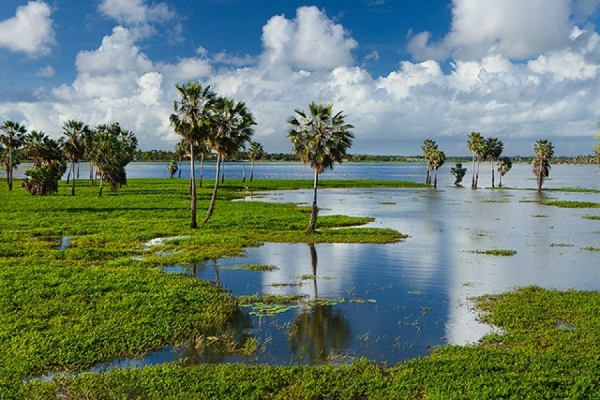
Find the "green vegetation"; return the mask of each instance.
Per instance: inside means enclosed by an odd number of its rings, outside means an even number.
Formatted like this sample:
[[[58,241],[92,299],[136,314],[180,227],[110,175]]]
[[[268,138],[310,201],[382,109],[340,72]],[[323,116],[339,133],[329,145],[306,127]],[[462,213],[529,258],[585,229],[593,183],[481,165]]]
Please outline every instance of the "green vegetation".
[[[546,201],[542,201],[541,204],[545,205],[561,207],[562,208],[600,208],[600,203],[577,201],[553,200],[548,200]]]
[[[483,312],[482,320],[498,327],[504,333],[490,333],[479,345],[463,346],[447,346],[434,349],[429,357],[409,361],[392,367],[360,359],[344,366],[300,367],[244,366],[240,364],[187,366],[172,364],[135,369],[114,370],[109,373],[59,377],[52,382],[32,381],[26,385],[25,396],[31,399],[55,398],[59,393],[65,398],[164,398],[249,399],[318,399],[322,398],[343,399],[413,399],[417,398],[450,399],[528,398],[533,399],[578,398],[595,398],[600,389],[596,371],[600,368],[600,339],[597,334],[600,327],[600,296],[599,292],[571,291],[563,292],[529,287],[498,295],[483,296],[476,301],[477,308]]]
[[[40,197],[28,195],[25,190],[0,191],[0,347],[0,398],[19,397],[23,379],[54,371],[78,371],[118,357],[131,357],[163,348],[168,344],[195,343],[196,348],[208,344],[249,354],[261,346],[251,341],[243,341],[232,347],[223,326],[236,312],[236,300],[210,283],[188,278],[181,274],[167,274],[155,266],[190,264],[231,255],[240,255],[246,246],[257,246],[264,242],[362,242],[389,243],[403,239],[403,235],[390,229],[365,229],[353,227],[373,220],[369,217],[321,216],[316,234],[304,234],[303,229],[309,209],[291,204],[228,201],[248,195],[241,181],[230,181],[220,196],[223,201],[223,213],[218,213],[200,231],[187,228],[190,183],[186,180],[162,179],[132,180],[118,192],[110,192],[100,199],[88,180],[78,182],[77,196],[70,196],[70,188],[63,186],[57,195]],[[198,206],[207,207],[212,193],[209,189],[199,189]],[[60,247],[61,238],[69,237],[70,246]],[[247,266],[251,269],[270,270],[271,266]],[[154,244],[146,242],[157,238],[171,238]],[[297,185],[285,182],[277,189]]]
[[[491,249],[489,250],[484,250],[482,251],[478,250],[472,251],[472,253],[499,256],[512,256],[518,253],[514,250],[500,249]]]

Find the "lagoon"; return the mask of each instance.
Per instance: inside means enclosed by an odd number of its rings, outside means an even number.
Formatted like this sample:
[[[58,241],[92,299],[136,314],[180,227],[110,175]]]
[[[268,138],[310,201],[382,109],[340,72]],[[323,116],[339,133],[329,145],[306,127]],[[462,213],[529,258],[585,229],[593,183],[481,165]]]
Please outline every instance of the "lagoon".
[[[553,167],[542,193],[535,192],[535,180],[529,165],[519,163],[503,178],[504,190],[492,190],[486,187],[489,171],[483,165],[479,180],[481,188],[455,187],[449,169],[439,171],[439,189],[328,189],[319,191],[320,215],[337,214],[374,217],[375,221],[366,226],[391,228],[410,236],[405,241],[385,245],[363,244],[292,244],[266,243],[258,248],[247,248],[245,256],[212,260],[202,264],[166,267],[165,271],[218,282],[234,295],[271,294],[301,294],[314,301],[314,305],[293,307],[271,315],[257,307],[245,307],[233,327],[237,337],[256,337],[264,349],[256,355],[246,358],[209,354],[184,347],[167,349],[138,360],[122,360],[100,367],[152,364],[176,360],[187,362],[240,362],[279,365],[297,364],[308,365],[346,361],[360,356],[391,365],[404,360],[427,355],[432,347],[449,344],[464,345],[476,342],[492,328],[478,322],[470,299],[475,296],[506,291],[519,286],[536,285],[546,288],[600,290],[600,265],[597,251],[600,246],[600,221],[586,218],[600,215],[600,209],[567,209],[539,204],[541,200],[555,199],[600,202],[598,166],[558,165]],[[322,175],[322,179],[398,179],[418,182],[424,180],[424,165],[418,163],[364,164],[348,162]],[[255,179],[313,178],[310,169],[297,163],[260,163],[255,166]],[[308,204],[313,197],[310,190],[264,192],[242,200]],[[129,178],[144,177],[166,170],[166,165],[135,163],[128,168]],[[243,169],[239,162],[226,166],[226,176],[239,178]],[[261,272],[239,269],[248,264],[276,266],[277,270]],[[516,250],[514,256],[495,256],[482,253],[494,249]],[[582,192],[562,192],[554,189],[587,188]],[[205,170],[205,179],[212,172],[209,164]]]

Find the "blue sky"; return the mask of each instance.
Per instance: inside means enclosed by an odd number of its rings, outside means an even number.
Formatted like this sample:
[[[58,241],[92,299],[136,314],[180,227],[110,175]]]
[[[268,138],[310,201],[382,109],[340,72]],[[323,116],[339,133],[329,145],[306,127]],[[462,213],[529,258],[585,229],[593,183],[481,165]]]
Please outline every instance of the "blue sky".
[[[467,155],[466,136],[473,131],[503,140],[506,155],[532,155],[532,143],[539,139],[552,139],[557,155],[591,154],[595,130],[600,117],[600,37],[597,26],[600,0],[357,0],[312,2],[263,0],[148,1],[144,0],[40,0],[34,1],[4,0],[0,12],[0,120],[14,120],[58,138],[64,120],[79,119],[91,126],[117,121],[137,135],[142,149],[172,149],[177,139],[167,122],[176,96],[174,84],[197,80],[210,85],[218,94],[245,101],[257,120],[254,137],[270,152],[291,152],[285,121],[297,108],[306,109],[311,101],[334,103],[334,110],[343,110],[357,137],[350,153],[418,155],[424,138],[434,138],[448,155]]]

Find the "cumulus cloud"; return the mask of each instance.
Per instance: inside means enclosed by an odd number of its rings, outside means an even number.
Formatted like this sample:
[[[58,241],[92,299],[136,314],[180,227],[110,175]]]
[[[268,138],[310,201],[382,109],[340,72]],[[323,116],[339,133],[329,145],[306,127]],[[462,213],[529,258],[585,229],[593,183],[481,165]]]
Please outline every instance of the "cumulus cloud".
[[[160,22],[170,20],[175,16],[174,12],[170,9],[166,3],[159,3],[148,5],[145,0],[103,0],[98,7],[101,14],[114,19],[121,23],[130,24],[143,24],[155,22]]]
[[[481,58],[491,54],[498,54],[511,59],[523,59],[562,47],[568,43],[571,26],[570,18],[573,12],[571,0],[453,0],[451,32],[439,43],[430,43],[430,33],[422,32],[414,36],[407,47],[416,59],[421,60],[429,58],[440,59],[450,56],[455,59],[472,60]],[[582,14],[589,13],[595,9],[597,1],[578,1]]]
[[[270,152],[290,152],[291,146],[286,136],[286,120],[297,109],[306,109],[311,101],[333,103],[336,111],[343,110],[357,135],[351,152],[390,154],[419,154],[424,137],[434,138],[448,155],[467,155],[466,134],[477,130],[485,136],[496,136],[504,141],[506,155],[530,155],[531,143],[540,138],[553,139],[558,154],[582,154],[591,149],[591,135],[600,116],[600,37],[593,26],[570,27],[563,20],[562,1],[553,0],[559,9],[553,21],[562,21],[569,29],[558,26],[561,34],[547,39],[552,46],[527,38],[518,52],[531,54],[524,60],[513,61],[513,49],[499,51],[518,38],[497,23],[486,40],[466,39],[469,24],[456,20],[447,36],[455,43],[445,49],[429,45],[426,34],[421,35],[425,50],[457,52],[459,42],[475,55],[477,48],[483,55],[452,59],[448,64],[431,57],[417,61],[401,61],[396,70],[377,78],[353,62],[352,53],[357,44],[344,28],[315,7],[301,7],[293,20],[274,15],[263,27],[263,52],[259,55],[212,54],[201,46],[193,55],[170,63],[153,61],[138,45],[139,36],[134,28],[117,27],[94,49],[80,52],[76,58],[77,78],[72,82],[47,92],[43,101],[16,104],[12,110],[0,104],[0,115],[8,115],[18,109],[29,128],[52,132],[67,119],[79,119],[92,126],[115,121],[136,133],[142,147],[171,149],[177,138],[169,127],[168,118],[177,95],[174,84],[195,80],[210,85],[217,93],[246,102],[257,121],[256,138]],[[497,10],[488,0],[469,10],[460,15],[482,15],[475,12]],[[502,16],[508,25],[514,16],[506,11]],[[455,0],[455,7],[468,4],[463,0]],[[593,10],[596,2],[589,0],[586,6]],[[513,4],[512,0],[500,4]]]
[[[37,57],[47,55],[51,52],[51,46],[55,44],[55,34],[51,17],[52,10],[48,4],[42,1],[30,1],[27,5],[18,7],[15,16],[6,20],[0,22],[0,47],[4,47],[13,52],[22,52],[31,57]]]
[[[335,23],[316,7],[298,7],[295,19],[289,20],[282,16],[272,17],[264,27],[262,36],[264,51],[262,58],[262,65],[266,68],[285,66],[309,70],[320,70],[334,68],[338,66],[351,64],[353,60],[351,52],[358,45],[341,25]]]

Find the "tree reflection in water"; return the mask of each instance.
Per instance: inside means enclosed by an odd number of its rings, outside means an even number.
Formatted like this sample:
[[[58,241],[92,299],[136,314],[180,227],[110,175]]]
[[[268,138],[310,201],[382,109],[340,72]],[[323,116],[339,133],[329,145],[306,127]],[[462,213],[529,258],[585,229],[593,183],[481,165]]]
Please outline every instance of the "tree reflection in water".
[[[293,355],[294,363],[308,365],[318,364],[328,360],[332,356],[338,355],[343,351],[348,348],[350,335],[350,326],[339,309],[334,311],[334,306],[319,303],[317,284],[317,266],[318,262],[316,249],[313,244],[309,244],[311,259],[314,291],[313,305],[303,311],[295,317],[289,336],[290,351]]]

